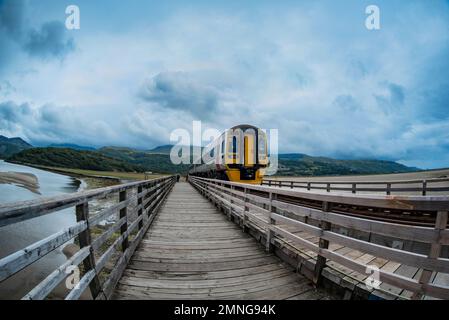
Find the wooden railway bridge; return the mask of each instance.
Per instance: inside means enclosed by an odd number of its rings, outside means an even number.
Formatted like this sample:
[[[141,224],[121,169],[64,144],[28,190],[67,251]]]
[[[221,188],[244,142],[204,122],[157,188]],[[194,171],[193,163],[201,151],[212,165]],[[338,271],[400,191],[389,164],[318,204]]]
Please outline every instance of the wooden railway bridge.
[[[0,282],[24,270],[65,244],[75,241],[80,249],[53,271],[33,283],[23,299],[45,299],[72,274],[66,273],[69,267],[78,266],[82,276],[75,287],[66,290],[65,300],[89,296],[95,299],[331,299],[335,298],[434,299],[449,299],[449,263],[448,196],[408,196],[370,195],[330,192],[325,193],[260,185],[249,185],[192,177],[186,182],[176,183],[175,176],[156,179],[0,206],[0,227],[13,224],[73,207],[77,221],[74,225],[0,259]],[[114,198],[116,202],[97,214],[89,214],[89,202],[105,197]],[[114,216],[114,222],[100,229],[101,221]]]

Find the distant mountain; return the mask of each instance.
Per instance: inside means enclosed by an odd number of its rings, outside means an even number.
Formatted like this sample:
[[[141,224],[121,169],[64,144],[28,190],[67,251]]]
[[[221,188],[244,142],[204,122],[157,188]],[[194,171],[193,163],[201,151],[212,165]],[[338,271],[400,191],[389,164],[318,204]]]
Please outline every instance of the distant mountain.
[[[25,150],[33,147],[33,146],[25,141],[21,138],[18,137],[8,138],[4,136],[0,135],[0,159],[5,159],[23,150]]]
[[[66,148],[76,150],[83,150],[92,151],[96,150],[95,148],[86,146],[82,146],[75,144],[65,143],[61,143],[63,144],[51,144],[47,147],[58,148]]]
[[[185,164],[176,165],[171,162],[169,154],[172,146],[165,145],[148,151],[119,147],[104,147],[97,150],[97,152],[109,157],[118,159],[143,167],[147,171],[162,173],[186,173],[191,165]]]
[[[68,168],[83,169],[87,170],[104,171],[135,172],[143,172],[144,168],[140,166],[118,159],[108,157],[96,151],[83,151],[66,148],[32,148],[17,153],[8,158],[7,161],[17,163],[32,164],[53,167]]]
[[[140,150],[131,148],[110,146],[97,149],[71,144],[53,144],[48,148],[35,148],[20,138],[7,138],[0,135],[0,158],[9,158],[10,161],[65,168],[86,169],[104,171],[148,171],[160,173],[186,173],[192,165],[186,164],[175,165],[171,162],[170,153],[173,145],[162,145],[149,150]],[[325,157],[315,157],[300,153],[279,154],[279,165],[277,175],[288,176],[313,176],[336,175],[374,174],[401,173],[419,171],[419,168],[411,168],[392,161],[378,160],[342,160]],[[193,147],[190,155],[193,157]]]
[[[161,145],[163,146],[154,147],[156,148],[146,151],[149,153],[156,154],[154,153],[163,154],[170,154],[171,148],[172,150],[173,145]]]
[[[421,169],[406,166],[393,161],[377,160],[342,160],[323,157],[315,157],[302,154],[279,154],[279,167],[277,175],[290,176],[312,176],[335,175],[373,174],[401,173],[418,171]]]

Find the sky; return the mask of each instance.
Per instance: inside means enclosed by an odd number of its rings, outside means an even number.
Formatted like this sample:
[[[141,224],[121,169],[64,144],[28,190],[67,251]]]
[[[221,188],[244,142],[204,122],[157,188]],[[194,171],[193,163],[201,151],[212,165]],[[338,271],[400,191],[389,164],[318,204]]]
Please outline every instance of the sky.
[[[36,145],[70,143],[98,147],[106,145],[125,146],[146,149],[169,143],[170,133],[177,128],[191,130],[194,119],[202,121],[203,128],[225,129],[241,123],[248,123],[266,129],[279,129],[279,152],[295,152],[346,159],[385,159],[423,168],[449,167],[449,2],[441,0],[401,1],[356,0],[336,1],[263,1],[210,1],[27,0],[0,0],[0,135],[19,136]],[[372,3],[380,8],[380,30],[367,30],[365,8]],[[65,27],[67,5],[78,5],[80,12],[80,30],[70,30]]]

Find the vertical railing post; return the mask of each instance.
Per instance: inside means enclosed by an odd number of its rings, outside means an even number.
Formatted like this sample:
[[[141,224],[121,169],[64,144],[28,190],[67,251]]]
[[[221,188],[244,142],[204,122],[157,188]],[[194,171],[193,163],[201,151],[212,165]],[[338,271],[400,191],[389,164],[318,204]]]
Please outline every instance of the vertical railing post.
[[[327,183],[326,191],[329,192],[330,192],[330,183]]]
[[[271,180],[268,180],[268,185],[271,186]]]
[[[266,236],[266,252],[272,252],[273,248],[272,241],[274,237],[274,233],[271,227],[273,225],[275,225],[275,221],[272,217],[271,215],[276,212],[276,208],[273,204],[273,200],[275,200],[277,195],[270,192],[269,195],[269,211],[270,211],[269,215],[269,219]]]
[[[427,190],[427,182],[428,181],[424,180],[422,182],[422,195],[425,196],[426,196]]]
[[[319,255],[318,254],[317,259],[315,266],[313,281],[315,285],[319,285],[321,279],[322,271],[324,268],[326,264],[326,258],[323,256]],[[323,249],[328,249],[329,245],[329,241],[324,239],[320,237],[319,242],[319,247]],[[320,221],[320,225],[319,226],[323,231],[326,230],[330,230],[331,228],[331,223],[330,223],[326,221]],[[322,211],[325,212],[329,212],[331,209],[331,204],[327,202],[323,202],[322,205]]]
[[[142,193],[143,189],[142,185],[139,185],[137,189],[137,204],[139,208],[138,211],[138,217],[139,219],[143,212],[142,203],[143,203],[142,196],[139,194]],[[139,230],[142,229],[143,225],[143,216],[142,219],[139,223],[138,228]]]
[[[386,195],[391,195],[391,183],[387,183],[386,191]]]
[[[79,232],[78,238],[80,249],[91,245],[91,235],[89,226],[88,221],[89,213],[89,209],[88,202],[84,202],[84,203],[77,205],[75,209],[77,222],[86,221],[87,225],[87,229],[80,233]],[[84,272],[86,273],[91,270],[95,269],[95,259],[94,252],[92,248],[90,248],[90,252],[88,256],[83,260]],[[96,273],[93,279],[89,285],[91,293],[94,299],[100,294],[101,290],[101,285],[97,274]]]
[[[127,200],[127,191],[126,189],[124,190],[119,192],[119,202],[123,202]],[[125,219],[125,223],[121,226],[120,231],[120,232],[122,236],[127,231],[128,227],[128,218]],[[119,214],[119,218],[127,217],[127,206],[126,206],[120,210]],[[123,239],[122,246],[122,250],[123,252],[127,249],[129,244],[128,241],[128,236]]]
[[[234,187],[232,184],[230,187],[230,203],[229,210],[227,216],[229,221],[233,220],[232,219],[232,207],[234,202],[233,200],[234,194],[233,190],[234,192]]]
[[[310,191],[311,189],[311,183],[309,182],[307,182],[307,190]]]
[[[441,234],[441,231],[446,229],[448,221],[448,211],[438,211],[437,213],[435,225],[435,230]],[[436,241],[431,244],[430,253],[429,251],[428,259],[435,260],[439,258],[441,253],[441,245],[439,242],[439,236]],[[432,270],[423,269],[419,282],[422,286],[425,285],[431,281]],[[415,292],[412,297],[412,299],[420,299],[423,295],[423,289],[419,292]]]
[[[291,181],[291,189],[295,188],[294,187],[294,183],[295,182]]]
[[[249,210],[249,208],[247,204],[248,200],[247,196],[248,192],[248,190],[245,186],[244,191],[244,207],[242,219],[242,228],[243,232],[247,232],[248,231],[247,227],[248,219],[247,213]]]
[[[356,183],[353,183],[352,186],[352,193],[355,194],[356,192]]]

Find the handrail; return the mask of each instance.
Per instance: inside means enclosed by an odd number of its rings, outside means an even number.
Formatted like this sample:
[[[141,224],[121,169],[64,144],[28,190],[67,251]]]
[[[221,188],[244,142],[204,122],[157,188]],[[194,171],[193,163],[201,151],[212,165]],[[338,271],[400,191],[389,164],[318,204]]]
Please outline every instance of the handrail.
[[[88,287],[94,299],[107,299],[111,297],[112,292],[133,252],[152,222],[157,211],[176,181],[175,175],[161,178],[135,182],[53,197],[41,198],[33,200],[6,204],[0,206],[0,227],[31,219],[70,207],[75,207],[77,223],[9,255],[0,260],[0,283],[74,238],[78,239],[80,250],[44,279],[22,299],[44,299],[69,275],[66,271],[83,263],[83,272],[79,283],[71,290],[65,299],[78,299]],[[94,216],[89,216],[89,201],[106,197],[114,194],[118,195],[119,202],[105,209]],[[92,240],[92,230],[98,223],[117,213],[119,218],[105,231]],[[104,281],[100,280],[107,262],[111,260],[116,255],[118,260]],[[115,233],[119,235],[111,244],[107,243]],[[135,196],[130,197],[131,190],[135,190]],[[131,211],[131,204],[135,205]]]
[[[324,190],[328,192],[335,191],[347,191],[352,193],[363,192],[380,192],[389,195],[393,193],[419,192],[422,195],[426,195],[430,192],[449,192],[449,186],[434,186],[436,183],[449,182],[449,178],[414,179],[408,180],[375,181],[319,181],[282,179],[272,179],[264,178],[260,185],[264,185],[276,187],[300,188],[308,190]],[[394,187],[400,185],[407,185],[409,184],[413,184],[417,186],[408,186]],[[365,187],[368,186],[377,186],[379,185],[385,187]]]
[[[414,279],[379,269],[379,280],[394,286],[414,292],[413,298],[418,298],[424,295],[445,299],[449,299],[449,287],[431,283],[431,274],[437,272],[449,273],[449,258],[440,256],[442,245],[449,245],[449,229],[447,229],[449,205],[449,196],[403,196],[397,197],[378,195],[351,195],[319,194],[255,185],[244,184],[189,176],[189,182],[205,196],[235,216],[244,229],[250,227],[262,229],[267,242],[267,250],[272,250],[275,240],[289,241],[317,254],[314,276],[314,281],[320,278],[327,258],[351,270],[364,274],[369,266],[346,256],[341,255],[329,249],[329,244],[333,243],[366,253],[370,255],[423,269],[420,279]],[[336,208],[343,203],[358,206],[362,204],[379,208],[394,208],[407,210],[409,214],[425,209],[428,214],[434,214],[434,225],[424,227],[411,224],[401,224],[358,217],[339,213]],[[425,254],[395,248],[339,233],[342,227],[347,230],[362,231],[404,241],[413,241],[431,244],[431,251]],[[292,227],[320,239],[319,245],[291,232]],[[312,208],[293,202],[306,199],[320,202],[320,208]]]

